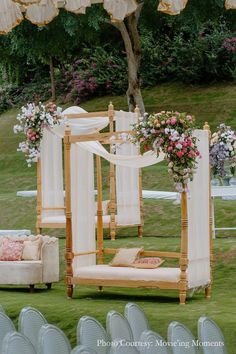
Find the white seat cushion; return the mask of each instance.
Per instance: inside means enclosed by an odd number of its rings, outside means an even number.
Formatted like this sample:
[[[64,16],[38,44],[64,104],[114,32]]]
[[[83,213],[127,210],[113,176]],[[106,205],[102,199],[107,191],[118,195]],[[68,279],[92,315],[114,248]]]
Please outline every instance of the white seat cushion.
[[[60,223],[64,224],[66,223],[66,219],[65,215],[58,215],[54,216],[46,216],[42,217],[42,222],[45,223]]]
[[[132,280],[137,281],[135,280],[150,281],[157,281],[178,282],[180,279],[180,268],[170,268],[164,267],[152,269],[140,269],[128,267],[112,267],[108,265],[95,265],[93,266],[80,267],[75,270],[74,275],[75,276],[81,279],[94,279],[127,280]]]
[[[43,268],[42,261],[0,261],[0,284],[32,284],[41,283],[43,279],[42,278],[42,270]]]

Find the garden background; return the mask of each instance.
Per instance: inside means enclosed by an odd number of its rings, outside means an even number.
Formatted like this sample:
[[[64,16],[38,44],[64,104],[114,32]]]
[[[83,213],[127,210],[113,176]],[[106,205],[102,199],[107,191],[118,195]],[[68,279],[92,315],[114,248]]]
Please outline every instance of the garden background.
[[[38,28],[25,21],[8,35],[0,37],[0,132],[0,229],[14,229],[27,228],[35,231],[36,213],[36,199],[22,199],[15,196],[18,190],[36,189],[36,167],[27,168],[23,155],[15,151],[22,137],[14,135],[12,130],[19,107],[28,101],[37,100],[47,101],[54,95],[58,104],[64,107],[76,104],[89,111],[104,110],[111,99],[116,109],[127,109],[125,93],[127,86],[127,68],[126,55],[120,34],[99,6],[93,6],[85,16],[77,16],[61,11],[59,16],[45,28]],[[236,129],[236,12],[224,10],[222,0],[191,0],[181,16],[173,17],[157,13],[157,0],[144,1],[139,24],[142,49],[142,58],[140,70],[140,80],[146,111],[151,113],[171,109],[190,113],[194,115],[200,127],[207,120],[214,131],[222,121]],[[41,285],[33,296],[26,288],[0,286],[0,301],[10,316],[16,321],[21,307],[29,305],[38,308],[48,320],[62,328],[75,345],[75,330],[78,319],[83,315],[92,315],[105,324],[105,315],[111,308],[121,312],[128,301],[135,301],[143,308],[151,323],[151,327],[165,337],[168,323],[173,320],[183,322],[196,334],[197,319],[203,314],[213,318],[223,330],[230,353],[234,354],[236,331],[236,302],[235,298],[236,240],[233,233],[226,232],[214,241],[214,276],[213,295],[210,301],[205,300],[201,293],[195,294],[184,308],[178,305],[178,293],[153,290],[109,288],[100,293],[94,288],[84,287],[76,288],[74,300],[67,302],[64,282],[65,266],[64,262],[65,230],[46,230],[48,234],[60,237],[61,270],[60,283],[54,285],[50,293]],[[150,201],[145,201],[145,224],[143,240],[138,240],[135,229],[121,229],[114,247],[144,245],[146,249],[175,250],[179,249],[180,209],[170,201]],[[143,189],[174,190],[168,175],[165,163],[144,170]],[[219,226],[234,225],[236,201],[216,200],[216,218]],[[108,166],[104,163],[103,170],[105,194],[108,190]],[[107,238],[106,243],[112,245]]]

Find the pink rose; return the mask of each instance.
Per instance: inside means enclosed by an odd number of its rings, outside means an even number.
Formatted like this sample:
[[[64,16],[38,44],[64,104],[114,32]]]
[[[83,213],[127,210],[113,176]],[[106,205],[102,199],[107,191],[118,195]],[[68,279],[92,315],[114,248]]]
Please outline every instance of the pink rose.
[[[189,157],[192,158],[196,157],[196,156],[195,152],[191,150],[188,154]]]
[[[176,155],[181,158],[184,154],[183,151],[178,151],[177,150]]]
[[[167,119],[166,124],[170,124],[170,119]]]
[[[175,125],[177,121],[176,118],[177,117],[172,117],[170,121],[171,126],[172,125]]]
[[[36,139],[35,136],[31,136],[30,139],[30,140],[34,141]]]
[[[173,147],[171,146],[169,146],[167,150],[168,152],[172,152],[173,151]]]
[[[191,115],[187,115],[186,118],[190,121],[192,121],[192,116]]]

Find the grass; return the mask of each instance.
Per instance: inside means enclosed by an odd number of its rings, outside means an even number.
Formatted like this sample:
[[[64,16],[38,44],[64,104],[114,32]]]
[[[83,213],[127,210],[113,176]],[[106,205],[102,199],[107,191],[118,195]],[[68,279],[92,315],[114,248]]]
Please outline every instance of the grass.
[[[112,309],[122,312],[125,304],[129,301],[135,301],[142,307],[150,320],[151,328],[159,332],[166,338],[167,324],[174,319],[184,323],[196,334],[196,323],[200,315],[204,314],[215,319],[223,330],[229,350],[229,354],[235,354],[236,322],[236,299],[233,294],[236,290],[235,276],[236,266],[236,238],[226,236],[236,236],[236,233],[228,231],[220,234],[219,238],[214,241],[214,251],[215,255],[213,297],[210,301],[205,300],[202,293],[195,293],[186,306],[182,307],[178,305],[178,294],[174,291],[162,291],[154,290],[107,288],[101,294],[94,287],[87,287],[75,288],[73,301],[66,300],[64,280],[65,267],[63,257],[65,247],[64,230],[46,230],[50,235],[60,236],[61,267],[60,282],[54,285],[52,291],[48,292],[44,286],[38,286],[35,295],[30,295],[25,287],[7,287],[1,284],[0,291],[0,302],[5,308],[8,314],[16,321],[21,308],[28,305],[36,307],[44,313],[48,321],[61,327],[69,337],[73,345],[75,344],[75,330],[78,319],[83,315],[92,315],[105,324],[106,312]],[[32,198],[20,198],[15,196],[18,190],[28,190],[36,188],[36,167],[27,168],[22,154],[15,152],[20,138],[12,133],[12,127],[15,122],[16,110],[11,110],[0,116],[0,229],[16,229],[27,228],[35,231],[36,211],[36,200]],[[213,129],[221,122],[225,122],[236,129],[236,110],[235,106],[236,96],[236,86],[219,84],[209,87],[188,87],[178,84],[166,84],[155,88],[143,90],[147,112],[171,109],[188,112],[195,115],[197,122],[201,127],[205,120],[210,122]],[[119,237],[112,247],[144,245],[146,249],[178,250],[180,241],[179,237],[180,229],[180,213],[179,206],[173,205],[171,201],[158,201],[146,200],[145,205],[145,236],[150,236],[139,240],[136,236],[136,229],[119,229]],[[167,173],[165,163],[143,169],[143,189],[174,190]],[[217,226],[234,226],[236,201],[225,201],[218,199],[215,204],[216,212]],[[117,109],[127,109],[125,97],[107,97],[89,101],[82,105],[87,111],[104,110],[111,99]],[[104,163],[103,170],[104,185],[107,193],[108,187],[108,167]],[[111,242],[107,238],[106,245],[111,247]]]

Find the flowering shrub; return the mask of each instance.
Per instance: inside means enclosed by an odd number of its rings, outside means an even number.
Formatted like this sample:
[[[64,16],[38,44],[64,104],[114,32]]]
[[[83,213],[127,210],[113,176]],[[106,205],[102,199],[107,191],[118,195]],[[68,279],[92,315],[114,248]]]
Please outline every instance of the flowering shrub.
[[[23,152],[26,157],[26,161],[29,167],[31,166],[32,162],[37,162],[40,155],[40,143],[43,136],[43,128],[52,127],[62,121],[62,109],[54,104],[52,103],[47,104],[46,106],[41,103],[40,102],[38,106],[33,103],[29,103],[21,108],[21,113],[17,117],[19,124],[15,125],[13,129],[14,133],[18,133],[23,132],[27,138],[24,141],[20,142],[17,151]]]
[[[135,134],[134,141],[140,143],[140,149],[142,154],[147,151],[154,150],[158,156],[161,150],[162,150],[168,163],[168,172],[172,177],[178,191],[186,190],[186,185],[188,181],[193,179],[193,175],[197,165],[197,158],[200,154],[197,148],[196,139],[192,134],[192,130],[194,126],[194,121],[193,117],[184,113],[174,112],[167,112],[163,111],[156,114],[146,115],[134,126]]]
[[[210,150],[210,163],[212,167],[212,171],[214,176],[224,177],[226,175],[225,164],[226,161],[229,162],[229,166],[232,174],[234,174],[235,170],[236,160],[236,133],[232,130],[230,126],[226,126],[225,124],[221,124],[218,129],[219,130],[212,135]]]

